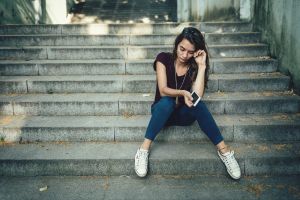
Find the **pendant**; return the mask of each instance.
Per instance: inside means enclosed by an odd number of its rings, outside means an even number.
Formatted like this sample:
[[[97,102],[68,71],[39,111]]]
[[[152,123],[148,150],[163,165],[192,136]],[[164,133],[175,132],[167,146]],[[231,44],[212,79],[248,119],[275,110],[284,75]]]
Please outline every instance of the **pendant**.
[[[178,95],[176,98],[176,106],[179,104]]]

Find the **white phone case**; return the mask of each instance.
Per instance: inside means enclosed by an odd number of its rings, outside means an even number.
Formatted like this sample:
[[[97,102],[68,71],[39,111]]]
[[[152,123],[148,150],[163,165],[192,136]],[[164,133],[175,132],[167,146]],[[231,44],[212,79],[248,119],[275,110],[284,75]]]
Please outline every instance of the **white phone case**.
[[[201,99],[201,97],[197,95],[197,94],[194,90],[191,94],[193,98],[193,106],[196,106],[199,102]]]

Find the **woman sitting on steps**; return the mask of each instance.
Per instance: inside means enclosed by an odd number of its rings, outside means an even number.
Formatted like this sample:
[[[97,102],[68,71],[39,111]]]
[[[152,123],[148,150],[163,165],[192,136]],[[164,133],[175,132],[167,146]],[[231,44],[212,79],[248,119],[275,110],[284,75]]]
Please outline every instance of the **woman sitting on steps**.
[[[151,144],[157,135],[164,126],[170,126],[174,125],[181,126],[186,126],[190,125],[196,120],[203,131],[216,146],[218,155],[224,163],[230,176],[234,179],[239,179],[241,175],[240,168],[234,156],[234,152],[227,147],[219,130],[210,112],[201,99],[196,106],[193,105],[191,93],[194,91],[198,96],[202,97],[208,81],[209,64],[208,53],[203,36],[199,30],[192,27],[187,27],[177,37],[175,41],[175,45],[172,53],[163,53],[158,54],[153,66],[156,72],[157,80],[156,93],[154,102],[151,107],[151,111],[152,115],[148,126],[146,132],[144,141],[138,150],[135,156],[135,171],[139,177],[146,177],[148,170],[148,164],[149,152]]]

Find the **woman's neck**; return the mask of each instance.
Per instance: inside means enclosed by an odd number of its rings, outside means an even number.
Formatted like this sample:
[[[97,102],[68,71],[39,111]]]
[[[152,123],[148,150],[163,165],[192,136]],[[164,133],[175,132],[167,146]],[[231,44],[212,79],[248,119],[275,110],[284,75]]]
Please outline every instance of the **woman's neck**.
[[[175,60],[175,67],[182,68],[187,68],[188,66],[188,64],[186,63],[180,62],[178,58]]]
[[[181,76],[185,75],[188,70],[188,65],[187,63],[183,63],[178,60],[177,59],[174,63],[175,67],[175,71],[177,75],[177,76]]]

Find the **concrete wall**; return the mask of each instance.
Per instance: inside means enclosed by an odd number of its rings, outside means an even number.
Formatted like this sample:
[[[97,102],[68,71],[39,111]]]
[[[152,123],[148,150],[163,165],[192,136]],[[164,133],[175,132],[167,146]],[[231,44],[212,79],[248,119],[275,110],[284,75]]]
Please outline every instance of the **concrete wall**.
[[[0,0],[0,24],[62,24],[66,22],[67,14],[67,9],[68,11],[67,5],[71,4],[73,0]]]
[[[239,18],[240,2],[240,0],[177,0],[177,4],[178,8],[177,12],[178,14],[178,21],[205,21],[220,20],[218,21],[234,20]],[[247,0],[245,1],[249,1],[251,0]]]
[[[297,94],[300,94],[300,49],[299,51],[300,43],[300,21],[299,23],[300,15],[300,0],[256,0],[255,5],[254,26],[255,30],[262,32],[262,39],[270,45],[270,49],[271,55],[279,60],[279,70],[284,73],[292,77],[292,86]]]

